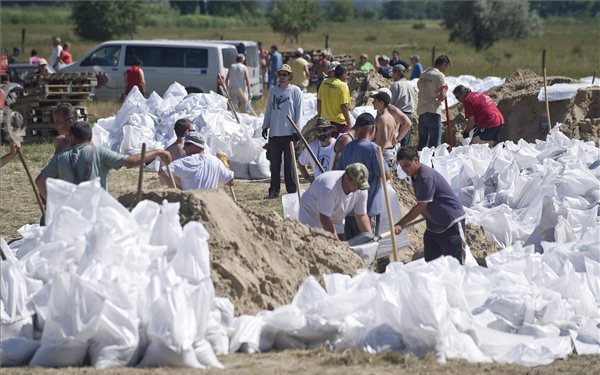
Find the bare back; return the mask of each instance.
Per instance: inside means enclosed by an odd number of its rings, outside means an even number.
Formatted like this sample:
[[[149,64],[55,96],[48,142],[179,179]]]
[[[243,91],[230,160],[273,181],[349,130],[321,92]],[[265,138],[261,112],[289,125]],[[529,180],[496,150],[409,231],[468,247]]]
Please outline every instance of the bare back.
[[[380,115],[378,115],[376,125],[376,130],[374,142],[379,145],[383,149],[388,148],[394,146],[397,142],[397,134],[398,128],[395,120],[393,116],[386,110]]]
[[[171,155],[173,161],[183,157],[187,155],[185,151],[184,150],[184,143],[178,140],[166,148],[166,152],[167,150]]]

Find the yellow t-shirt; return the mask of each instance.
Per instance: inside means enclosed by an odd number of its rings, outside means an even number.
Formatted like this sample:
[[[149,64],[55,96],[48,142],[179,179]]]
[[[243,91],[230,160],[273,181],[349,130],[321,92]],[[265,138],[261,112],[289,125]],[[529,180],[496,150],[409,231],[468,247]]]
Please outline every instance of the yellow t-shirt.
[[[299,57],[291,60],[289,64],[292,70],[293,74],[293,78],[291,83],[301,88],[308,87],[308,78],[305,72],[305,67],[309,64],[303,57]]]
[[[318,92],[317,99],[321,101],[321,117],[329,121],[332,121],[341,124],[346,124],[346,120],[342,113],[341,106],[342,104],[346,104],[350,105],[350,95],[348,85],[339,79],[334,77],[325,79],[321,84]]]
[[[417,115],[420,115],[424,113],[437,113],[441,115],[443,110],[441,104],[443,103],[438,98],[440,90],[446,85],[445,80],[445,75],[436,68],[430,67],[424,71],[417,82],[418,94]]]

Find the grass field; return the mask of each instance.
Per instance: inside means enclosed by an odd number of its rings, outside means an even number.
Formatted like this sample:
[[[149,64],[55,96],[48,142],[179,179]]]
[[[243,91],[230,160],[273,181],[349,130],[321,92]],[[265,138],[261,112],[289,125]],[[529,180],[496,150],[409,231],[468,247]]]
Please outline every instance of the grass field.
[[[453,62],[449,75],[471,74],[478,77],[491,76],[506,76],[518,68],[530,68],[541,74],[542,49],[547,49],[546,63],[548,75],[563,75],[577,78],[592,75],[598,68],[600,57],[600,18],[583,19],[555,18],[544,20],[541,34],[521,40],[502,40],[486,51],[478,52],[462,44],[448,42],[448,35],[438,21],[406,20],[397,21],[383,20],[368,21],[358,20],[343,24],[322,22],[318,28],[309,33],[301,34],[299,44],[305,49],[320,49],[325,47],[325,36],[329,34],[329,46],[335,54],[350,54],[357,56],[362,53],[368,53],[372,59],[375,54],[391,55],[392,49],[398,49],[405,60],[412,54],[419,54],[425,66],[431,62],[432,48],[435,47],[436,54],[448,54]],[[32,48],[37,48],[42,57],[49,57],[51,50],[50,38],[58,34],[63,40],[72,42],[72,53],[76,60],[98,43],[80,40],[73,32],[73,25],[69,17],[68,8],[5,8],[2,13],[2,27],[1,46],[8,49],[21,44],[22,29],[26,30],[24,62]],[[269,26],[239,26],[239,22],[232,22],[227,27],[165,26],[141,27],[132,38],[141,39],[241,39],[262,41],[265,46],[278,43],[280,50],[294,50],[297,46],[291,43],[282,44],[282,36],[272,32]],[[148,22],[155,25],[161,22]],[[185,22],[175,22],[179,25]],[[245,24],[256,23],[249,21]]]

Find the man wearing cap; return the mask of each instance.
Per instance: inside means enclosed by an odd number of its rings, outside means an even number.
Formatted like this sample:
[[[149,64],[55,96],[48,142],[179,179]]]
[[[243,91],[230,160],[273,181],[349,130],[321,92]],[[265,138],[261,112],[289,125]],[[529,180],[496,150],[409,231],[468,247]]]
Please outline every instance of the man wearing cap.
[[[384,88],[372,93],[373,101],[373,106],[377,112],[374,142],[382,149],[383,156],[389,168],[393,171],[395,171],[397,166],[396,161],[396,148],[398,131],[398,127],[394,118],[390,113],[388,109],[390,102],[389,90]]]
[[[450,61],[447,55],[442,55],[436,58],[433,67],[430,67],[423,72],[417,83],[418,91],[417,115],[419,120],[418,129],[419,138],[417,147],[419,151],[425,147],[437,147],[441,142],[441,114],[443,110],[443,104],[446,98],[446,93],[448,89],[445,79],[445,72],[450,65]]]
[[[346,82],[347,75],[347,71],[346,67],[340,64],[335,69],[334,78],[324,80],[317,94],[317,110],[318,116],[327,120],[336,127],[332,136],[335,138],[340,134],[345,132],[351,127],[350,110],[350,94],[348,86]]]
[[[363,113],[358,117],[354,126],[356,135],[356,139],[346,145],[336,166],[336,170],[342,170],[352,163],[363,163],[369,172],[368,180],[369,186],[367,205],[367,214],[371,218],[374,231],[377,235],[379,226],[379,219],[383,209],[381,202],[381,175],[377,153],[377,145],[372,142],[375,134],[375,130],[376,120],[370,113]],[[345,226],[345,231],[351,238],[361,232],[357,226],[356,220],[351,216],[347,216]],[[384,168],[388,177],[391,175],[387,164],[384,164]]]
[[[248,108],[247,104],[250,99],[251,86],[250,83],[248,69],[244,63],[245,59],[244,54],[238,54],[236,58],[236,63],[232,64],[229,69],[226,77],[225,82],[229,92],[232,103],[238,112],[247,112]]]
[[[285,186],[288,193],[295,193],[297,189],[293,171],[294,165],[289,144],[296,141],[297,137],[287,117],[289,115],[297,125],[301,127],[302,103],[302,92],[299,87],[290,83],[293,77],[291,66],[283,64],[277,73],[279,81],[278,85],[271,87],[262,127],[262,137],[268,140],[271,180],[267,199],[273,199],[279,197],[280,187],[280,179],[281,163],[283,154]]]
[[[403,65],[399,64],[393,67],[393,75],[392,77],[394,81],[390,88],[391,94],[391,103],[406,115],[410,119],[411,125],[416,123],[413,113],[415,108],[417,93],[413,85],[405,79],[406,70]],[[401,139],[401,145],[405,145],[410,143],[410,138],[411,134],[409,130]]]
[[[394,227],[395,234],[399,234],[406,225],[421,215],[425,217],[427,226],[424,236],[424,257],[427,262],[442,256],[451,256],[455,258],[463,265],[464,259],[463,244],[464,240],[465,218],[465,213],[462,205],[456,194],[443,176],[433,169],[420,163],[417,149],[412,146],[404,146],[398,151],[397,160],[402,169],[411,179],[417,202]]]
[[[225,166],[222,161],[215,156],[204,153],[206,146],[206,141],[198,132],[189,132],[184,139],[184,149],[187,156],[181,158],[174,161],[170,167],[175,180],[176,185],[184,191],[189,190],[212,190],[217,189],[219,182],[232,186],[234,182],[234,173]],[[171,182],[166,169],[166,165],[159,170],[159,179],[162,185],[171,186]]]
[[[501,131],[504,120],[503,116],[489,96],[481,92],[473,92],[468,88],[462,85],[458,85],[453,92],[458,101],[464,105],[465,117],[467,120],[467,125],[463,133],[463,138],[468,138],[471,130],[476,129],[470,143],[473,144],[487,144],[492,148],[499,140]]]
[[[166,149],[171,155],[173,161],[186,156],[184,140],[185,136],[190,133],[194,129],[194,125],[189,119],[185,118],[181,118],[176,121],[174,125],[174,130],[176,137],[176,141],[169,145]]]
[[[53,68],[57,68],[59,62],[59,58],[61,54],[62,50],[61,40],[59,36],[54,36],[52,39],[52,43],[53,47],[52,52],[50,58],[50,64]]]
[[[390,79],[392,78],[392,66],[389,64],[390,60],[386,55],[376,55],[375,58],[375,70],[385,78]]]
[[[414,55],[410,58],[412,65],[413,63],[411,70],[411,74],[410,78],[411,80],[420,78],[420,74],[421,75],[423,71],[423,67],[421,63],[420,64],[420,59],[418,55]]]
[[[330,124],[326,119],[318,118],[316,123],[317,139],[308,145],[325,171],[331,171],[334,157],[334,151],[335,139],[330,135],[335,127]],[[317,176],[321,174],[321,172],[307,149],[305,148],[298,158],[299,165],[298,166],[304,178],[308,181],[312,183]],[[309,162],[313,171],[313,177],[308,172],[306,166]]]
[[[14,47],[13,50],[12,54],[8,57],[8,63],[10,64],[15,63],[17,62],[17,58],[19,57],[21,53],[21,49],[18,47]]]
[[[49,74],[49,72],[47,68],[48,64],[46,60],[47,59],[41,58],[39,61],[38,65],[38,69],[34,72],[32,74],[34,75],[38,75]]]
[[[271,54],[269,59],[270,63],[268,86],[269,88],[277,83],[277,72],[283,63],[283,59],[281,54],[278,50],[277,45],[271,45]]]
[[[107,175],[111,169],[130,168],[152,161],[158,155],[164,163],[168,164],[171,160],[169,152],[162,150],[147,151],[143,161],[140,154],[126,155],[119,154],[107,148],[92,145],[92,128],[86,121],[78,121],[69,127],[67,137],[71,145],[69,150],[55,154],[47,165],[37,177],[35,182],[42,198],[46,199],[46,178],[56,178],[76,184],[99,177],[101,186],[106,190],[107,182]]]
[[[292,70],[293,74],[292,84],[298,86],[301,90],[305,92],[309,84],[309,79],[310,75],[309,68],[309,62],[301,56],[305,53],[302,48],[298,47],[295,52],[295,57],[291,60],[289,64]]]
[[[352,238],[344,231],[344,219],[347,215],[352,213],[360,232],[372,233],[367,210],[367,195],[369,173],[366,167],[360,163],[354,163],[347,166],[345,170],[335,171],[329,171],[319,175],[301,197],[299,217],[300,222],[313,227],[321,228],[337,236],[342,240]]]
[[[329,57],[329,53],[327,50],[323,50],[321,54],[321,60],[314,64],[314,74],[317,78],[317,92],[324,79],[328,77],[329,68],[331,64]]]
[[[369,72],[374,70],[374,66],[368,61],[369,58],[367,54],[361,54],[359,58],[359,62],[355,65],[356,70],[363,72]]]

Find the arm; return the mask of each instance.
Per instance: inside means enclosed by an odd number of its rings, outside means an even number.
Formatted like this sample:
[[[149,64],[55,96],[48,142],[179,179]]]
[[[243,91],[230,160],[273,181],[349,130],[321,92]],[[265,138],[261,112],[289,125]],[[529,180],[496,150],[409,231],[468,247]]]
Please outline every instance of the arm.
[[[251,90],[251,85],[250,83],[248,70],[246,69],[244,73],[244,79],[247,87],[248,93],[249,97],[250,96]]]
[[[161,185],[166,186],[172,189],[172,185],[171,180],[167,174],[163,171],[163,168],[160,168],[158,174],[159,180],[161,184]],[[180,189],[181,189],[181,179],[177,176],[173,175],[176,187]]]
[[[13,142],[11,142],[10,147],[10,152],[4,155],[0,158],[0,167],[4,166],[5,165],[13,159],[17,154],[19,147],[20,149],[20,144]]]
[[[402,230],[405,225],[411,222],[424,212],[427,206],[427,202],[418,202],[399,222],[394,225],[394,230],[395,234],[399,234]]]
[[[349,104],[342,104],[341,107],[342,112],[346,121],[346,123],[350,128],[352,125],[351,118],[349,110]]]
[[[474,116],[471,117],[467,119],[467,124],[465,129],[464,132],[469,132],[476,127],[475,118]]]
[[[358,226],[361,232],[365,233],[372,233],[371,225],[369,217],[367,214],[362,214],[358,215],[354,215]]]
[[[380,68],[379,59],[380,55],[375,55],[374,60],[375,58],[375,65],[374,63],[375,70],[378,70]]]
[[[348,135],[344,135],[339,137],[335,144],[334,148],[335,154],[334,161],[332,165],[331,170],[336,170],[337,168],[338,163],[341,157],[341,155],[346,145],[352,141]]]
[[[311,76],[309,69],[309,64],[307,61],[307,63],[304,67],[305,76],[306,76],[309,81]]]
[[[337,234],[334,226],[332,222],[330,217],[322,214],[320,212],[319,217],[323,229],[337,236]]]
[[[46,177],[45,177],[41,174],[40,174],[36,177],[35,182],[35,184],[38,189],[40,196],[44,202],[45,201],[46,201],[47,194],[46,187]]]
[[[318,117],[321,117],[321,106],[322,108],[321,100],[319,99],[317,99],[317,113]]]
[[[169,164],[171,161],[171,155],[168,151],[164,150],[154,150],[146,152],[144,161],[141,160],[141,154],[137,154],[128,156],[123,162],[123,166],[127,168],[132,168],[138,166],[142,163],[147,163],[153,160],[157,156],[159,156],[164,164]]]
[[[145,87],[145,77],[144,73],[142,69],[140,69],[140,77],[141,85],[142,85],[144,89]]]
[[[230,69],[229,69],[226,76],[225,81],[224,79],[223,83],[227,89],[228,86],[229,88],[230,73]]]
[[[298,167],[304,179],[312,183],[314,180],[314,179],[308,172],[307,168],[302,164],[298,164]]]

